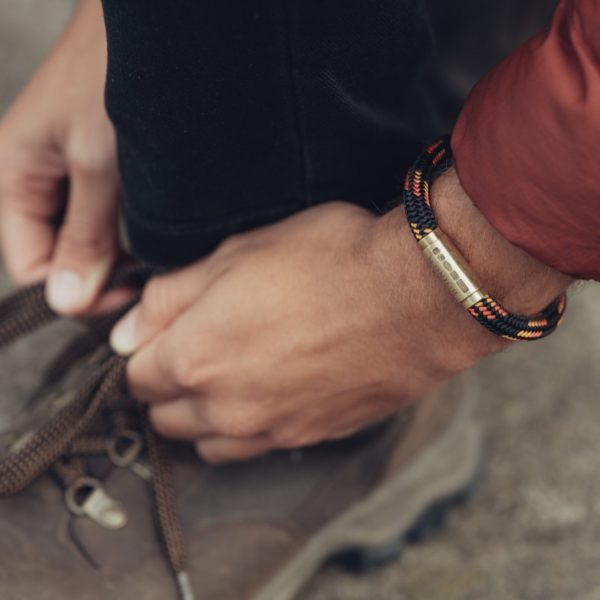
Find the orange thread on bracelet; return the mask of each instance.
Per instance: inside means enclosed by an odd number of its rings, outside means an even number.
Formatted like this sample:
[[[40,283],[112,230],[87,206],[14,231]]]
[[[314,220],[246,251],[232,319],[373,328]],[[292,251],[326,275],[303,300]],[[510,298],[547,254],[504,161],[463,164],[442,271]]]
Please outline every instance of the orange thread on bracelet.
[[[434,176],[452,163],[452,154],[449,138],[444,138],[428,146],[408,172],[404,185],[403,198],[408,222],[414,236],[419,242],[438,228],[434,213],[431,209],[430,187]],[[484,295],[482,299],[467,307],[469,314],[494,334],[512,340],[532,340],[544,337],[552,333],[562,321],[566,308],[566,295],[562,294],[535,316],[527,316],[511,313],[489,295]]]

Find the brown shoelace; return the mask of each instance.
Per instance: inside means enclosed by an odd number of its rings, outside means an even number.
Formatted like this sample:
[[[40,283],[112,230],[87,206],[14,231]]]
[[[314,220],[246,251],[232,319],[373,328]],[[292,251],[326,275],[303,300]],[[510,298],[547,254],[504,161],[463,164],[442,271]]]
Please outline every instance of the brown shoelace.
[[[106,455],[116,467],[128,467],[148,481],[152,491],[158,534],[177,583],[181,600],[193,600],[193,595],[186,570],[185,543],[177,508],[171,469],[165,446],[151,428],[145,411],[128,400],[125,382],[126,360],[112,353],[107,344],[108,335],[113,325],[132,304],[108,316],[86,320],[87,332],[73,340],[50,365],[43,378],[38,396],[68,376],[75,366],[84,362],[85,376],[77,387],[65,389],[55,406],[54,413],[31,431],[27,431],[11,445],[9,453],[0,460],[0,498],[18,494],[44,473],[50,472],[64,488],[67,507],[74,515],[90,517],[107,529],[119,529],[126,524],[126,516],[119,503],[105,492],[100,480],[89,474],[89,458]],[[50,323],[58,318],[45,301],[43,283],[18,290],[0,303],[0,348]],[[110,284],[111,288],[125,287],[141,290],[151,273],[150,269],[139,265],[129,265],[118,270]],[[144,442],[150,467],[138,462]]]

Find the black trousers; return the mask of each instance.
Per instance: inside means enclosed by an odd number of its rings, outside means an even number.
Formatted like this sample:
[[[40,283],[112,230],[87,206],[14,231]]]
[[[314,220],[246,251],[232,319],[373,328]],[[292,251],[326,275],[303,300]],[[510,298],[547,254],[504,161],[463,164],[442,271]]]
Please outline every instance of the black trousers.
[[[124,213],[133,250],[145,260],[163,266],[183,265],[207,253],[228,235],[277,220],[320,202],[343,199],[379,212],[387,210],[399,193],[405,170],[422,145],[449,126],[466,91],[464,67],[474,79],[506,51],[506,38],[517,41],[546,17],[555,2],[549,0],[492,2],[487,0],[271,0],[104,0],[109,49],[106,102],[118,135],[119,157],[125,192]],[[441,60],[433,64],[434,26],[442,43]],[[500,30],[495,44],[489,31],[511,27],[512,37]],[[533,11],[536,18],[527,22],[523,13]]]

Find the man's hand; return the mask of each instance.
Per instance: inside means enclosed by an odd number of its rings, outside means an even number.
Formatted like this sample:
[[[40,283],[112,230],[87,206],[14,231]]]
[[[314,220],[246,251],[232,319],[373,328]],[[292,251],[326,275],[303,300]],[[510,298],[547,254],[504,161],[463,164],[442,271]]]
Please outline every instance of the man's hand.
[[[154,279],[146,289],[141,303],[113,330],[112,345],[123,354],[134,353],[127,370],[132,395],[149,404],[152,422],[159,432],[169,437],[194,440],[201,455],[211,462],[247,458],[273,448],[291,448],[347,435],[410,404],[489,353],[507,345],[483,329],[456,303],[426,262],[398,210],[382,219],[350,204],[334,203],[305,211],[278,224],[229,239],[208,258],[178,272]],[[510,246],[500,257],[525,262],[532,260]],[[456,194],[451,181],[439,196]],[[473,208],[463,197],[463,213]]]
[[[101,288],[111,270],[117,254],[117,206],[119,187],[114,133],[104,109],[103,93],[106,70],[106,42],[100,2],[96,0],[82,0],[71,23],[54,49],[0,124],[0,214],[1,239],[7,268],[17,283],[27,283],[48,277],[47,297],[53,307],[63,313],[79,313],[93,307]],[[64,211],[64,220],[58,233],[56,226]]]

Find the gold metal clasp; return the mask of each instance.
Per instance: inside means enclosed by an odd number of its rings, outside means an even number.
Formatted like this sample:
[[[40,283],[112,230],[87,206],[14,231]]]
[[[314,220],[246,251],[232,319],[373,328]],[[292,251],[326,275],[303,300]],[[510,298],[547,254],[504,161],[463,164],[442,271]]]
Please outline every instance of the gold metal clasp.
[[[465,308],[469,308],[481,300],[486,295],[477,279],[472,273],[466,262],[456,247],[439,228],[437,230],[428,234],[418,242],[428,260],[440,275],[458,302],[462,304]]]

